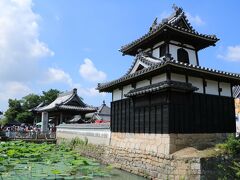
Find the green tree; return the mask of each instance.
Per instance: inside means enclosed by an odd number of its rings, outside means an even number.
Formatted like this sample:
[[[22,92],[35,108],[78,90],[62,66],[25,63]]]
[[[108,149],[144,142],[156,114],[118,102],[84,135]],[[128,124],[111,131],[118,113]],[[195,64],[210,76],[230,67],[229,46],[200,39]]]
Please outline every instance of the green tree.
[[[4,116],[6,117],[7,121],[8,122],[12,120],[15,120],[18,114],[22,112],[23,112],[22,106],[21,105],[21,101],[16,99],[9,99],[8,104],[9,104],[9,108],[8,109],[5,113]]]
[[[8,104],[9,102],[9,107],[7,111],[6,111],[4,115],[5,117],[4,122],[8,122],[14,120],[16,120],[23,123],[33,123],[34,119],[35,118],[33,113],[29,111],[31,109],[37,106],[42,102],[44,102],[46,105],[49,104],[55,100],[60,92],[59,90],[55,89],[51,89],[47,91],[43,91],[43,95],[41,96],[34,94],[30,94],[26,96],[19,100],[15,99],[9,99]]]
[[[23,97],[21,101],[22,101],[22,108],[27,111],[28,110],[29,110],[37,106],[42,102],[41,97],[41,96],[34,94],[30,94],[28,95],[24,97]]]
[[[34,116],[32,112],[26,111],[19,113],[16,118],[16,120],[23,123],[32,124],[34,120]]]
[[[55,100],[60,92],[59,90],[55,89],[51,89],[47,91],[45,91],[47,92],[43,91],[42,100],[43,102],[44,100],[45,104],[49,104]]]

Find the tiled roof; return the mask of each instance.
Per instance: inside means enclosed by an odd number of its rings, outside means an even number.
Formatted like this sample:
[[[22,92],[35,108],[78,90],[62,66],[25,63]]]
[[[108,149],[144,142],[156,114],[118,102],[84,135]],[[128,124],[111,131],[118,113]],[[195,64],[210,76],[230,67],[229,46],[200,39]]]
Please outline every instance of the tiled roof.
[[[98,109],[97,113],[99,114],[110,115],[111,110],[110,107],[109,107],[105,104],[105,100],[103,103]]]
[[[61,109],[76,110],[83,110],[85,108],[89,108],[90,111],[91,107],[87,107],[86,104],[83,103],[77,94],[77,89],[74,89],[71,91],[59,94],[57,98],[51,103],[48,105],[41,107],[41,106],[36,109],[33,110],[41,112],[44,111],[49,111],[59,108],[57,109],[63,108]],[[73,106],[69,104],[69,103],[74,100],[76,100],[79,105],[77,106]]]
[[[93,112],[97,111],[97,109],[93,107],[83,107],[68,105],[61,105],[56,108],[60,109],[69,110],[84,111]]]
[[[186,16],[182,8],[178,8],[178,6],[173,14],[173,15],[168,18],[162,20],[162,22],[156,25],[155,23],[154,27],[152,27],[151,26],[150,31],[141,37],[124,46],[121,47],[120,51],[123,53],[134,46],[153,36],[159,32],[166,27],[171,29],[176,30],[183,33],[196,36],[203,39],[215,42],[219,40],[215,35],[210,35],[198,33],[195,29],[194,30],[188,21]],[[183,19],[187,25],[187,28],[181,27],[177,25],[178,23],[181,19]]]
[[[164,81],[162,82],[150,85],[135,89],[131,90],[126,94],[125,95],[126,97],[130,97],[144,94],[151,93],[163,90],[163,89],[170,88],[185,91],[194,91],[198,90],[198,88],[193,86],[192,85],[191,83],[187,83],[174,81]]]
[[[62,94],[59,95],[53,102],[46,106],[38,108],[38,111],[42,111],[54,109],[57,105],[64,104],[68,101],[73,98],[74,94],[72,93],[64,93],[64,95]]]
[[[147,54],[143,52],[142,52],[138,54],[137,53],[136,57],[131,66],[127,72],[126,75],[128,75],[132,70],[137,63],[139,61],[146,65],[148,67],[154,65],[158,63],[163,62],[163,59],[155,58],[156,57],[151,57]]]
[[[31,109],[28,110],[30,111],[34,111],[32,112],[37,111],[40,109],[44,106],[45,106],[45,103],[43,102],[42,101],[39,105]]]
[[[72,123],[76,123],[82,120],[80,119],[82,118],[81,115],[75,115],[75,116],[67,122]]]
[[[199,71],[205,73],[221,76],[228,78],[234,78],[234,79],[239,81],[240,83],[240,74],[233,73],[222,71],[195,65],[181,62],[175,60],[171,58],[171,59],[167,57],[165,60],[155,64],[147,68],[145,68],[134,73],[125,75],[118,79],[107,83],[99,83],[97,89],[100,90],[100,91],[127,80],[133,79],[148,73],[155,71],[164,67],[168,65],[180,67],[184,69],[189,70]]]
[[[182,8],[176,7],[174,4],[174,7],[173,7],[175,11],[173,13],[170,17],[167,18],[167,22],[170,24],[174,25],[176,24],[182,19],[184,20],[187,26],[190,30],[195,31],[189,22],[185,14],[185,13]]]

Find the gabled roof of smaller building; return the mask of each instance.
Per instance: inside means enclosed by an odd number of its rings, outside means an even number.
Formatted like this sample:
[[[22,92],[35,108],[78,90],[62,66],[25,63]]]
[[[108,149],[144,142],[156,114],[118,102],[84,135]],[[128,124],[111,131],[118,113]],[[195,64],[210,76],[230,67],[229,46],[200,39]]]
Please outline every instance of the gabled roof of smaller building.
[[[120,51],[124,54],[135,55],[138,48],[141,48],[142,45],[148,41],[153,41],[151,40],[156,39],[156,36],[160,35],[168,30],[178,34],[179,37],[179,33],[182,34],[188,35],[189,37],[193,37],[198,39],[199,43],[195,45],[198,50],[199,50],[204,48],[210,45],[215,45],[215,44],[219,39],[215,36],[217,35],[210,35],[198,33],[191,25],[188,20],[183,9],[174,5],[174,10],[173,14],[169,17],[164,19],[159,23],[157,21],[157,17],[154,21],[150,29],[146,34],[139,38],[133,41],[128,44],[121,47]],[[187,41],[191,43],[192,40]]]
[[[74,89],[71,91],[59,94],[58,96],[53,102],[46,106],[40,107],[34,110],[39,112],[46,111],[51,111],[59,109],[65,110],[82,111],[91,112],[95,112],[96,110],[96,108],[87,106],[81,99],[78,95],[77,93],[77,89]]]
[[[141,70],[137,71],[133,73],[127,74],[116,80],[111,81],[106,83],[99,83],[97,89],[101,92],[111,92],[114,88],[118,88],[124,85],[130,84],[133,81],[137,81],[146,79],[146,75],[150,77],[150,74],[153,74],[158,75],[161,70],[164,74],[164,70],[168,67],[169,68],[173,68],[177,69],[183,73],[188,73],[193,72],[191,73],[195,74],[214,77],[217,79],[220,78],[230,82],[230,81],[233,82],[233,85],[240,85],[240,74],[232,73],[213,69],[191,64],[181,62],[177,61],[170,57],[164,57],[163,59],[159,59],[159,62],[155,64]]]
[[[103,120],[110,121],[110,118],[111,108],[106,105],[105,101],[103,101],[103,103],[100,107],[96,108],[98,109],[97,112],[91,113],[86,114],[85,117],[90,119],[94,119]]]
[[[103,103],[98,109],[97,113],[100,115],[110,115],[110,107],[107,106],[104,100]]]

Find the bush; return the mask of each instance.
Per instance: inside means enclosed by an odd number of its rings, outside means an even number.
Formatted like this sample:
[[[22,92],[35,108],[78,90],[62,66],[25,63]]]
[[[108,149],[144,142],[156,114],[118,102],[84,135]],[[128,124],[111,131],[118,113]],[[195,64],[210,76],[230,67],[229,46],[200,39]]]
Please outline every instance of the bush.
[[[69,146],[72,150],[73,149],[78,146],[84,146],[88,144],[88,140],[86,137],[85,140],[83,140],[77,137],[76,137],[70,141]]]
[[[217,147],[218,148],[222,150],[226,153],[230,155],[235,155],[240,153],[240,140],[235,137],[236,136],[230,135],[226,141],[226,142],[222,144],[218,144]]]

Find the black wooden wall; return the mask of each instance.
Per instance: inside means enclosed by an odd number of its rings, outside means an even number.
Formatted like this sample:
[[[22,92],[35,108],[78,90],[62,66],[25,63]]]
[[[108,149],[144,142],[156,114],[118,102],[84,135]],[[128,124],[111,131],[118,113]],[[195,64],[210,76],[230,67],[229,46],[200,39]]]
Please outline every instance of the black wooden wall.
[[[235,132],[235,118],[234,99],[230,97],[226,97],[194,93],[193,94],[189,94],[173,92],[163,92],[165,93],[152,94],[133,98],[129,98],[112,102],[111,107],[111,132],[149,133],[212,133],[231,132]]]

